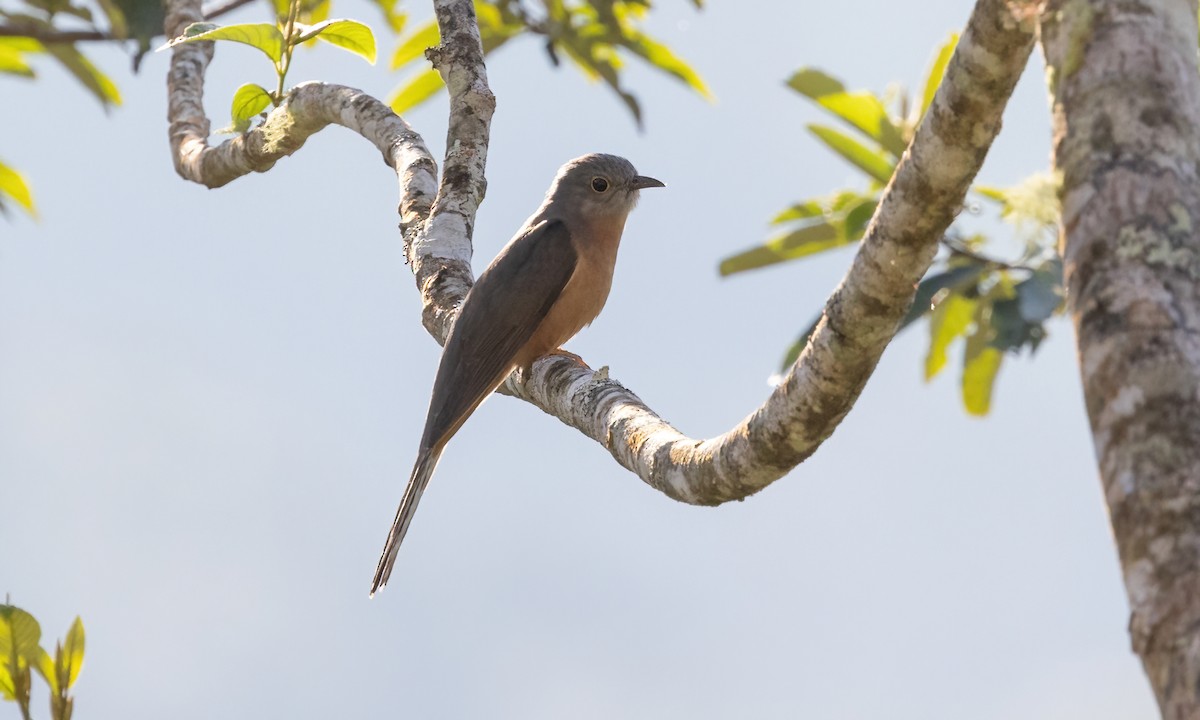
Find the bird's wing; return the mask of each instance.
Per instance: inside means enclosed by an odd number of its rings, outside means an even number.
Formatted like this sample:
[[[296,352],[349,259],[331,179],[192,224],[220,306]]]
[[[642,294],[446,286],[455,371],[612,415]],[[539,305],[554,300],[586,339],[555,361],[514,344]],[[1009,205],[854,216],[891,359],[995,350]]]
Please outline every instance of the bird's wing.
[[[465,419],[504,379],[513,368],[516,354],[529,340],[558,298],[577,267],[578,257],[565,224],[560,219],[540,222],[510,242],[481,275],[466,297],[447,339],[435,381],[421,449],[440,448],[457,430]]]
[[[542,221],[514,239],[486,269],[465,298],[457,318],[447,338],[434,385],[430,407],[418,457],[381,556],[372,585],[372,596],[388,581],[396,556],[420,499],[446,443],[476,407],[490,394],[513,368],[516,355],[527,342],[560,295],[577,266],[577,255],[562,221]]]

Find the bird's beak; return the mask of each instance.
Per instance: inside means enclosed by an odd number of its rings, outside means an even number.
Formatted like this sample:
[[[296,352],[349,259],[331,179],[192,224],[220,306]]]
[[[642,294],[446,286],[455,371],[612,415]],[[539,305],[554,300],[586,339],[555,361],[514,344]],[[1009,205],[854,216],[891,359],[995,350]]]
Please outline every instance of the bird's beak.
[[[663,182],[654,178],[645,176],[636,176],[633,180],[632,187],[637,190],[656,187],[666,187]]]

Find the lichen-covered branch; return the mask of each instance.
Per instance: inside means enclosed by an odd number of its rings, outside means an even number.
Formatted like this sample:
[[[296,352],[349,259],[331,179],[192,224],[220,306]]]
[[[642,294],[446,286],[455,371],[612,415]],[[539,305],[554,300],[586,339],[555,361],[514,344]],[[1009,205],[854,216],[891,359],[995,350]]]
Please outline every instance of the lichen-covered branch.
[[[693,504],[715,504],[743,498],[764,488],[811,455],[849,412],[912,301],[914,289],[935,255],[940,237],[961,208],[967,190],[1000,127],[1000,116],[1033,47],[1036,24],[1035,4],[1008,0],[979,0],[927,116],[885,192],[850,271],[828,301],[824,316],[803,353],[768,400],[735,428],[715,438],[700,440],[686,437],[648,408],[639,398],[602,373],[593,373],[561,358],[547,358],[535,364],[531,378],[510,378],[509,389],[603,444],[621,464],[670,497]]]
[[[444,79],[450,98],[449,124],[443,175],[437,199],[423,232],[405,238],[407,256],[423,298],[423,324],[440,343],[445,338],[458,306],[473,282],[470,263],[475,216],[486,190],[485,172],[491,120],[495,107],[495,99],[488,85],[481,42],[473,2],[460,0],[435,0],[434,4],[442,42],[426,54]]]
[[[1200,457],[1200,75],[1197,71],[1197,8],[1194,0],[1051,0],[1042,19],[1042,34],[1054,107],[1054,158],[1062,177],[1064,266],[1071,312],[1075,324],[1083,385],[1099,466],[1132,612],[1130,630],[1135,651],[1141,656],[1165,719],[1180,720],[1200,717]]]

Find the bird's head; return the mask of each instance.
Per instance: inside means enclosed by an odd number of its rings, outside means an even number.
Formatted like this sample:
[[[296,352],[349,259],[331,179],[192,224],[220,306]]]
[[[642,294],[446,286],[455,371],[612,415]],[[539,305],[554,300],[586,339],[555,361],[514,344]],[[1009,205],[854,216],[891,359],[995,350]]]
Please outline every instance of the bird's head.
[[[547,195],[547,202],[562,203],[565,209],[591,216],[624,218],[636,205],[641,189],[666,186],[660,180],[640,175],[629,161],[619,156],[598,153],[585,155],[571,160],[561,167]]]

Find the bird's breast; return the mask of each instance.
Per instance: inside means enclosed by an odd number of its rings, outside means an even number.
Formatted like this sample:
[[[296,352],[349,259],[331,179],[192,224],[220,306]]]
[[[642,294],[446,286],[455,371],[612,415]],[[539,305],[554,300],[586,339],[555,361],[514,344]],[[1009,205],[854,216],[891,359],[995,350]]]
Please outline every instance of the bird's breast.
[[[520,354],[518,365],[526,366],[538,357],[558,348],[595,319],[603,309],[610,291],[620,237],[623,226],[623,221],[615,227],[593,228],[584,237],[590,241],[574,243],[578,256],[575,270],[559,297]]]

